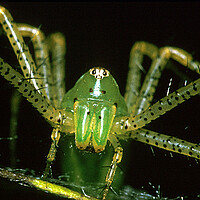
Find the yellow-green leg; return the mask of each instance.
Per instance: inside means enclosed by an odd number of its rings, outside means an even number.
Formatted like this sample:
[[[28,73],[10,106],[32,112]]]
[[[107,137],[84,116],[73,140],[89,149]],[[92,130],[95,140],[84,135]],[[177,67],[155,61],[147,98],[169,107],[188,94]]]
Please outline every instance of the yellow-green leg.
[[[8,63],[4,62],[2,58],[0,58],[0,74],[7,80],[15,87],[16,87],[19,92],[32,104],[51,125],[51,126],[56,128],[58,123],[58,122],[62,121],[61,133],[62,132],[73,133],[74,131],[74,124],[73,113],[62,110],[56,109],[54,106],[50,105],[48,101],[41,96],[38,90],[36,90],[34,86],[19,73],[12,68]]]
[[[47,162],[45,170],[43,174],[43,178],[46,179],[48,176],[50,172],[50,168],[52,163],[55,159],[56,155],[56,148],[58,147],[58,143],[60,138],[60,127],[56,128],[54,128],[51,135],[52,142],[47,158]]]
[[[168,111],[169,111],[181,103],[193,96],[198,94],[200,91],[200,79],[196,80],[196,81],[192,82],[186,86],[183,87],[163,98],[159,101],[153,105],[148,108],[147,105],[149,104],[140,103],[141,106],[137,112],[141,113],[135,116],[118,118],[115,119],[114,125],[112,131],[124,133],[128,131],[135,130],[143,127],[148,124],[153,120],[154,120]],[[191,55],[185,51],[177,48],[171,47],[165,47],[160,49],[160,55],[152,64],[153,69],[157,69],[157,66],[165,66],[166,62],[171,58],[173,59],[197,73],[200,73],[200,68],[198,62],[194,62]],[[146,85],[150,90],[154,89],[150,86],[155,83],[154,76],[150,75],[149,79],[152,84],[148,84]],[[146,94],[144,97],[142,94],[142,99],[138,102],[147,101]],[[152,98],[154,92],[151,92],[148,99]],[[155,71],[155,73],[159,72],[160,68],[158,67],[158,70]],[[143,112],[141,111],[146,108]],[[156,79],[158,78],[156,75]]]
[[[149,43],[145,42],[137,42],[133,47],[131,51],[130,58],[129,70],[128,79],[126,90],[125,99],[129,105],[129,102],[133,102],[132,106],[129,107],[129,111],[133,117],[134,116],[140,113],[145,110],[149,107],[151,103],[158,84],[159,79],[163,70],[166,65],[167,61],[171,58],[178,62],[184,66],[200,74],[199,62],[194,62],[192,56],[184,50],[178,48],[172,47],[163,47],[158,51],[157,47]],[[142,68],[142,59],[138,60],[144,56],[142,55],[146,55],[152,59],[151,66],[147,74],[140,90],[140,92],[138,88],[137,91],[138,95],[134,98],[133,94],[136,89],[131,90],[130,88],[135,87],[142,83],[137,82],[139,74],[139,66]]]
[[[53,80],[51,70],[49,54],[47,45],[45,40],[45,36],[43,32],[38,28],[25,24],[17,24],[17,27],[22,37],[28,37],[33,45],[35,60],[36,65],[36,69],[33,74],[34,74],[35,81],[36,81],[42,94],[46,98],[47,98],[54,106],[52,97],[54,92],[53,84]]]
[[[4,7],[0,6],[0,22],[3,28],[18,59],[20,65],[23,72],[24,76],[15,71],[12,67],[3,61],[3,59],[0,59],[0,72],[4,78],[8,80],[11,84],[15,86],[22,95],[43,115],[53,127],[57,125],[57,121],[60,120],[60,114],[64,118],[62,126],[64,131],[70,133],[74,131],[73,117],[72,113],[57,109],[51,104],[45,92],[43,93],[41,92],[41,88],[45,88],[44,82],[40,76],[35,77],[37,69],[29,51],[28,47],[27,47],[17,26],[13,21],[13,19],[9,12]],[[43,36],[38,36],[42,33],[37,29],[32,35],[32,40],[40,41]],[[42,54],[45,52],[44,48],[39,48],[44,44],[41,40],[41,42],[38,46],[40,54],[39,52],[38,56],[43,55],[42,59],[44,62],[46,54]],[[32,32],[30,31],[36,29],[32,28],[27,32]]]
[[[158,49],[155,45],[145,42],[136,42],[133,46],[130,53],[129,65],[129,69],[126,86],[125,99],[126,102],[128,107],[129,113],[136,114],[137,112],[137,108],[140,106],[136,104],[138,104],[141,94],[140,89],[141,91],[141,73],[144,72],[142,65],[144,55],[148,56],[151,60],[153,60],[157,58],[158,54]]]
[[[33,44],[37,69],[36,73],[36,77],[39,76],[42,82],[40,86],[42,91],[44,90],[45,95],[54,106],[58,107],[65,93],[64,79],[65,77],[65,64],[64,60],[65,52],[65,39],[63,35],[59,33],[52,34],[46,42],[45,36],[43,32],[37,28],[24,24],[17,24],[19,30],[23,37],[30,37]],[[47,158],[47,162],[43,177],[45,178],[49,175],[50,169],[52,163],[55,159],[56,153],[56,147],[58,146],[58,142],[60,137],[60,133],[59,128],[54,128],[52,132],[51,139],[52,137],[52,142]],[[52,56],[52,68],[51,70],[49,52],[51,52]]]
[[[65,38],[63,34],[61,33],[54,33],[49,36],[47,40],[48,48],[51,55],[52,71],[53,83],[54,87],[54,91],[55,91],[53,95],[54,103],[56,107],[60,107],[60,105],[65,93],[66,93],[65,86],[65,68],[66,68],[65,64],[66,44]]]
[[[35,72],[36,81],[40,78],[40,89],[55,107],[59,107],[65,93],[65,56],[66,50],[65,39],[64,35],[60,33],[56,33],[52,34],[46,40],[44,33],[38,28],[25,24],[17,24],[18,29],[23,37],[28,37],[30,38],[34,48],[35,59],[37,68]],[[50,64],[50,58],[49,54],[51,54],[51,60],[52,64]]]
[[[7,35],[8,38],[21,67],[22,70],[25,77],[26,78],[33,84],[36,90],[40,93],[38,83],[41,80],[36,81],[34,78],[34,72],[36,71],[36,67],[34,62],[32,58],[28,48],[25,43],[17,27],[16,23],[13,22],[13,19],[9,12],[4,8],[5,7],[0,6],[0,22],[2,25],[3,29]]]
[[[159,133],[158,133],[154,131],[148,130],[142,128],[135,131],[127,132],[127,133],[123,135],[119,135],[119,138],[127,140],[127,139],[131,139],[145,143],[162,149],[173,152],[177,153],[191,157],[198,159],[200,159],[200,146],[197,144],[196,144],[174,137]]]
[[[105,183],[105,188],[103,192],[103,195],[102,200],[105,200],[108,192],[110,188],[114,178],[115,173],[117,168],[117,164],[119,164],[121,162],[123,154],[123,149],[120,144],[120,143],[115,135],[111,134],[110,134],[108,139],[111,143],[113,147],[115,152],[113,158],[108,172],[105,180],[106,184]]]
[[[183,87],[179,89],[165,97],[160,100],[138,115],[134,117],[123,117],[117,118],[114,120],[114,124],[112,128],[112,131],[117,132],[123,134],[127,132],[128,131],[136,130],[143,127],[148,124],[153,120],[157,119],[159,117],[172,109],[190,98],[200,93],[200,79],[195,80],[197,81],[192,82],[186,86]]]
[[[60,116],[63,112],[62,117],[64,117],[66,113],[61,111],[57,111],[52,105],[59,105],[65,92],[64,81],[64,66],[65,62],[63,62],[65,53],[65,40],[63,36],[58,34],[53,34],[49,40],[49,43],[46,42],[44,34],[38,29],[34,27],[24,24],[15,24],[9,12],[4,8],[0,6],[0,22],[2,25],[13,48],[23,72],[26,80],[6,63],[1,60],[1,74],[15,86],[38,110],[38,111],[43,113],[48,119],[48,121],[53,122],[53,124],[57,124],[57,121],[61,120]],[[51,163],[55,156],[56,148],[58,141],[58,137],[54,137],[55,133],[55,129],[54,128],[52,135],[53,142],[52,143],[47,163]],[[31,42],[33,43],[34,50],[37,67],[36,67],[22,36],[31,38]],[[53,78],[51,73],[51,69],[49,55],[49,51],[53,44],[54,46],[52,52],[52,56],[54,60],[53,65],[54,79],[55,83],[52,82]],[[55,102],[56,92],[60,91],[59,100],[59,104],[57,98]],[[29,82],[33,84],[31,86]]]
[[[50,90],[48,86],[51,84],[47,84],[47,77],[44,77],[44,75],[49,76],[49,77],[48,81],[51,77],[49,73],[46,72],[50,72],[50,67],[48,54],[46,46],[44,43],[44,34],[39,30],[31,26],[24,24],[17,24],[18,29],[23,37],[29,37],[33,43],[33,46],[35,50],[35,55],[37,67],[37,73],[41,75],[41,80],[46,87],[42,89],[45,89],[46,94],[49,98],[50,100],[49,94]],[[17,128],[18,114],[19,110],[19,106],[21,98],[20,94],[15,90],[13,93],[11,100],[11,109],[10,130],[10,138],[14,138],[9,142],[10,150],[10,157],[11,165],[12,167],[16,167],[16,146]]]
[[[198,62],[194,62],[192,57],[190,54],[183,50],[178,48],[172,47],[164,47],[159,50],[159,56],[158,56],[153,60],[150,68],[145,78],[143,85],[141,89],[139,98],[137,100],[136,106],[137,113],[132,115],[133,116],[145,110],[150,106],[153,99],[154,94],[156,90],[156,85],[157,87],[159,79],[161,76],[161,74],[166,65],[167,61],[170,59],[172,59],[178,62],[184,66],[198,73],[199,73],[199,64]]]
[[[45,36],[43,32],[36,28],[29,25],[23,24],[17,24],[18,28],[21,34],[25,37],[30,37],[33,44],[35,55],[36,62],[37,66],[37,73],[43,81],[43,85],[46,93],[46,95],[50,101],[54,106],[59,107],[63,97],[65,93],[65,80],[64,82],[65,76],[65,53],[66,49],[65,44],[65,37],[60,33],[51,34],[47,41],[45,40]],[[54,128],[51,136],[52,140],[51,149],[50,147],[49,153],[47,157],[47,163],[46,168],[44,174],[44,178],[48,176],[51,164],[55,158],[56,154],[56,148],[60,137],[60,133],[59,128]],[[51,52],[52,62],[52,66],[50,66],[50,61],[49,52]]]

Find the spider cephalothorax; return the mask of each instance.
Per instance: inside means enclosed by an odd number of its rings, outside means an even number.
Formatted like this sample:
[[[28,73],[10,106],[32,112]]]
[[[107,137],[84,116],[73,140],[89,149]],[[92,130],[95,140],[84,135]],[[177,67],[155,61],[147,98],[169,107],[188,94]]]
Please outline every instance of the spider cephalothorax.
[[[105,148],[112,125],[115,116],[126,115],[127,113],[127,107],[123,97],[121,95],[117,84],[113,77],[107,69],[96,67],[91,69],[82,76],[77,82],[73,88],[66,93],[60,107],[67,110],[71,110],[74,114],[75,126],[75,138],[77,147],[81,149],[85,149],[89,146],[94,148],[95,152],[100,152]]]

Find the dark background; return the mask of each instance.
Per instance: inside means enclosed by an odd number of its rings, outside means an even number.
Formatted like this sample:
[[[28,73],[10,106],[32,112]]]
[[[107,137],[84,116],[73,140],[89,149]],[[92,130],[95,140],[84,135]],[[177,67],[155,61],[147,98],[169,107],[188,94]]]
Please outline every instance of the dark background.
[[[67,89],[70,89],[78,78],[86,71],[93,66],[103,66],[110,70],[120,87],[121,92],[124,93],[128,68],[129,53],[132,46],[136,41],[148,41],[160,47],[169,45],[179,47],[191,53],[195,59],[200,60],[200,49],[199,45],[200,29],[200,3],[169,3],[165,2],[157,3],[113,3],[24,3],[20,3],[2,3],[0,4],[8,9],[16,22],[25,23],[38,27],[41,26],[42,31],[47,35],[53,32],[62,32],[66,37],[67,44],[66,67],[66,81]],[[183,196],[192,199],[198,194],[200,194],[200,165],[193,159],[173,153],[171,158],[170,153],[154,148],[155,157],[149,146],[134,141],[130,143],[132,147],[126,159],[129,167],[125,173],[127,178],[125,184],[138,189],[143,188],[150,193],[154,193],[156,191],[149,186],[149,182],[157,188],[160,184],[162,195],[165,197],[174,198],[178,196]],[[30,104],[23,100],[20,109],[19,129],[18,131],[19,137],[17,149],[18,168],[29,169],[33,169],[37,175],[42,173],[45,163],[45,157],[48,151],[50,138],[51,128],[39,114],[32,108]],[[199,96],[190,100],[183,105],[157,120],[147,127],[150,129],[170,135],[176,136],[194,142],[199,143],[200,139],[199,132]],[[1,137],[7,137],[9,132],[10,104],[9,104],[11,93],[13,90],[4,79],[0,77],[1,85],[0,89],[1,95],[1,102],[0,106],[1,114],[0,118],[1,126]],[[26,190],[25,193],[21,187],[11,190],[16,185],[5,182],[2,182],[0,191],[2,195],[6,194],[8,199],[16,199],[17,195],[22,198],[25,194],[38,199],[50,199],[48,195],[44,196],[39,192]],[[166,91],[169,83],[169,80],[172,76],[175,83],[173,90],[183,85],[184,80],[180,81],[173,74],[166,72],[166,76],[163,76],[154,101],[166,95]],[[1,166],[9,166],[9,153],[7,141],[0,141],[0,154]],[[0,44],[0,54],[8,63],[12,64],[14,57],[12,50],[7,43],[6,49]],[[195,80],[197,76],[186,71],[191,79]],[[177,63],[173,62],[173,66],[179,66]],[[6,190],[13,191],[7,193]]]

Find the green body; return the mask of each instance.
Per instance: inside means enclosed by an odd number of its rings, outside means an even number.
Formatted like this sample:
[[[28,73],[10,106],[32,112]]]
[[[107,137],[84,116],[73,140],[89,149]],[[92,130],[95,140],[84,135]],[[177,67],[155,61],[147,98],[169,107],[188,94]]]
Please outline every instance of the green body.
[[[61,108],[70,111],[74,113],[75,135],[75,145],[80,149],[84,149],[90,152],[99,152],[105,149],[113,120],[117,116],[127,115],[127,107],[123,97],[120,93],[118,85],[111,74],[106,70],[102,68],[93,68],[80,77],[73,88],[66,93],[61,104]],[[105,185],[105,175],[108,169],[108,168],[104,166],[109,166],[113,156],[113,147],[109,146],[102,153],[96,154],[89,154],[84,151],[80,151],[76,148],[74,148],[74,138],[66,138],[62,137],[60,145],[65,156],[61,156],[62,169],[62,173],[66,175],[66,180],[71,188],[83,192],[82,190],[89,195],[93,195],[100,194],[101,190],[97,191],[97,189]],[[120,189],[123,178],[123,174],[117,172],[116,177],[117,181],[112,185],[116,188]]]
[[[69,111],[74,112],[75,133],[75,137],[76,145],[79,149],[84,149],[97,152],[103,151],[107,143],[108,138],[114,117],[128,114],[127,113],[127,107],[123,97],[121,96],[118,85],[111,74],[106,69],[97,67],[93,68],[86,73],[78,80],[73,88],[66,93],[63,99],[61,106],[62,109],[71,110]]]

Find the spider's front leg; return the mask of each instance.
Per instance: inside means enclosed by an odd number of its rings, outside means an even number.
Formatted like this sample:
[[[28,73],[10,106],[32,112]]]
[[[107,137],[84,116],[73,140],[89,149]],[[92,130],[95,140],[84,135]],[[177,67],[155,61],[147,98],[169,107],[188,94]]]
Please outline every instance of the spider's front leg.
[[[105,200],[108,192],[110,188],[113,181],[114,177],[117,167],[117,165],[121,162],[123,155],[123,149],[120,144],[120,142],[118,140],[116,136],[111,133],[110,134],[108,140],[110,141],[113,147],[115,152],[113,158],[108,172],[105,180],[106,183],[105,188],[103,192],[103,196],[102,200]]]
[[[56,148],[58,147],[58,143],[60,138],[60,126],[57,126],[59,127],[53,129],[51,136],[52,142],[47,158],[47,161],[45,170],[43,174],[43,178],[46,179],[48,176],[50,172],[50,168],[52,163],[55,159],[56,155]]]

